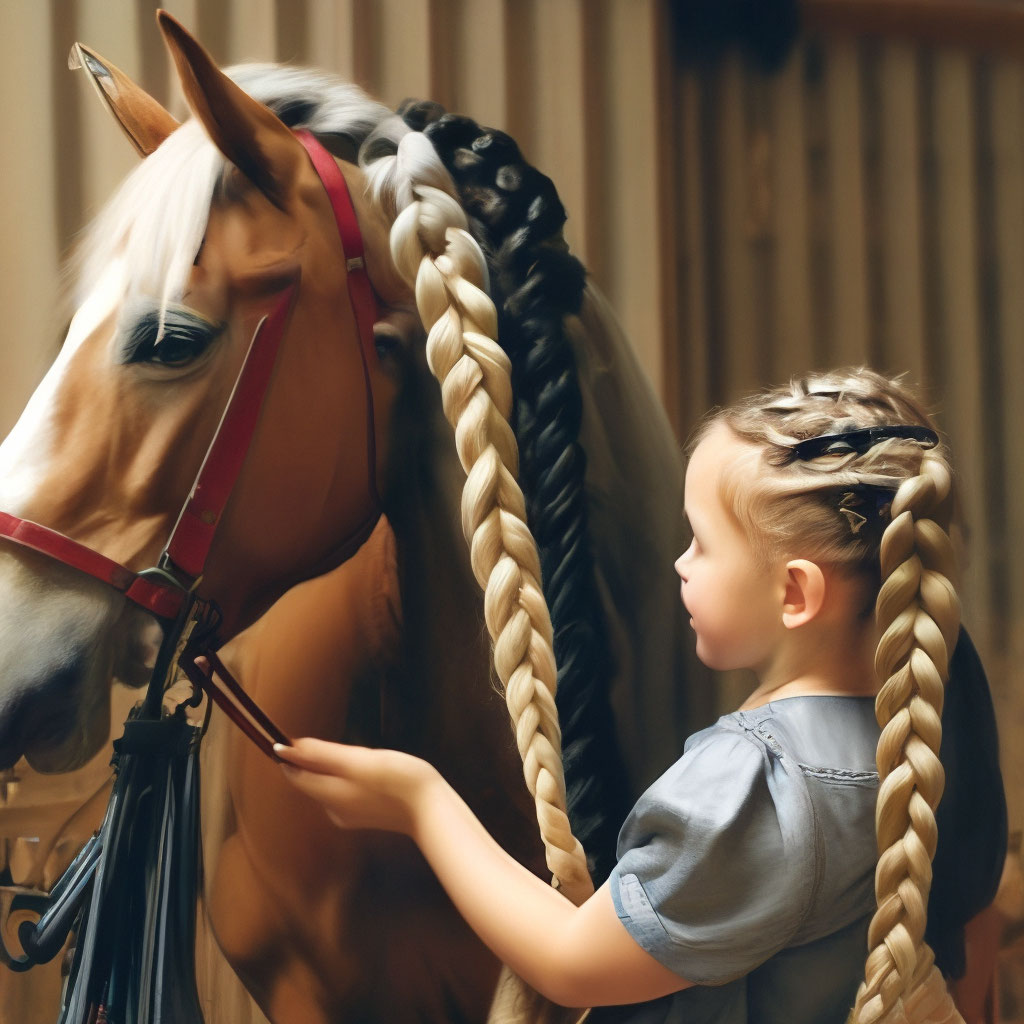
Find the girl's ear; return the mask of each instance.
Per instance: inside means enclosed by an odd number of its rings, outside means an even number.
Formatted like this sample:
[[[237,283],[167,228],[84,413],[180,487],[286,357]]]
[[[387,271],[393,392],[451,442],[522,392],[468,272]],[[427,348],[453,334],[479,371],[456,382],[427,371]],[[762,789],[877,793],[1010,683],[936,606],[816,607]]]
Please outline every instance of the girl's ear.
[[[188,106],[203,125],[214,144],[272,203],[284,210],[302,172],[311,168],[305,150],[292,133],[269,109],[250,97],[220,71],[204,48],[167,11],[159,10],[156,15],[167,47],[173,59]]]
[[[793,559],[786,564],[786,578],[782,622],[787,629],[793,629],[814,619],[824,603],[826,588],[825,574],[819,565],[807,559]]]

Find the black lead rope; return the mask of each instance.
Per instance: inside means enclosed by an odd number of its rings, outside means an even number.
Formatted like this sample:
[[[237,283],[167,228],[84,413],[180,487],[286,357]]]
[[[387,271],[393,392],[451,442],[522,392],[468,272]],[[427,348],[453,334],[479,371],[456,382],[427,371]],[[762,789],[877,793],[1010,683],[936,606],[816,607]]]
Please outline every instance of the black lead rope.
[[[217,617],[208,606],[192,605],[165,633],[145,700],[129,714],[122,737],[114,743],[115,780],[103,823],[46,898],[35,894],[15,895],[10,909],[42,913],[37,923],[22,922],[18,934],[25,955],[13,956],[4,947],[0,959],[18,972],[54,959],[74,931],[76,939],[58,1024],[93,1024],[100,1019],[125,1024],[200,1024],[203,1020],[196,984],[195,946],[197,899],[201,882],[199,745],[204,729],[187,720],[184,704],[167,714],[162,698],[191,625],[200,632],[215,631]]]

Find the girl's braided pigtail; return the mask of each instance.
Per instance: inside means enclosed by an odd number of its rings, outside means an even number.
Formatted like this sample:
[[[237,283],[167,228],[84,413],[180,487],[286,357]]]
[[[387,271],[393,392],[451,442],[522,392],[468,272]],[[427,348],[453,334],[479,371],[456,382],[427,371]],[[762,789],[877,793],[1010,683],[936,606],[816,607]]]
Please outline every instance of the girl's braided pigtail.
[[[880,856],[876,871],[877,910],[870,924],[865,979],[858,993],[852,1019],[858,1024],[943,1024],[960,1020],[924,936],[937,833],[934,812],[944,788],[944,773],[939,757],[942,703],[949,662],[959,629],[960,607],[954,585],[955,559],[943,514],[948,502],[952,478],[945,460],[935,452],[925,452],[918,475],[902,482],[892,503],[892,518],[882,538],[880,555],[882,582],[875,611],[881,635],[874,664],[881,683],[875,710],[882,731],[877,750],[880,785],[876,811],[876,829]]]

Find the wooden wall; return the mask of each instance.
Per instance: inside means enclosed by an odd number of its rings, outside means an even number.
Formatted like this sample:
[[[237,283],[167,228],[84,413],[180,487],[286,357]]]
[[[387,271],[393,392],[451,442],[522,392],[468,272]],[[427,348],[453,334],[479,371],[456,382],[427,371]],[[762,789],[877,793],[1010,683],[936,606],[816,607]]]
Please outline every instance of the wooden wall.
[[[807,29],[782,72],[769,77],[735,58],[702,70],[674,68],[665,6],[651,0],[170,0],[165,6],[193,29],[221,62],[278,59],[325,66],[351,78],[391,105],[408,96],[429,98],[514,134],[527,156],[555,179],[569,213],[568,238],[616,309],[682,438],[707,406],[814,366],[868,362],[919,383],[954,441],[969,532],[964,617],[989,665],[1001,724],[1012,828],[1024,828],[1024,556],[1024,468],[1017,439],[1024,398],[1024,4],[991,0],[806,0]],[[6,139],[0,149],[0,225],[6,248],[0,291],[4,320],[0,431],[8,430],[55,350],[63,327],[56,303],[60,267],[74,236],[133,163],[133,156],[81,77],[64,66],[73,39],[89,43],[181,113],[148,0],[8,0],[0,5],[0,34],[5,40]]]

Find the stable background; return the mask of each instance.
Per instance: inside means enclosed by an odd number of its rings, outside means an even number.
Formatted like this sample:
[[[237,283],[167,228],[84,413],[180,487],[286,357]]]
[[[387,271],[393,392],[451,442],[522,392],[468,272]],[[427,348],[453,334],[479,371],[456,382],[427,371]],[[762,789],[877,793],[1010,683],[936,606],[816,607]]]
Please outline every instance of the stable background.
[[[1019,438],[1024,398],[1024,2],[1020,0],[808,0],[804,2],[619,0],[170,0],[164,5],[197,34],[218,61],[277,60],[322,66],[355,81],[391,106],[408,97],[427,98],[512,134],[530,160],[554,179],[570,216],[565,234],[597,285],[609,296],[682,441],[707,407],[813,367],[860,363],[907,374],[922,390],[954,445],[967,523],[964,616],[988,667],[997,710],[1012,833],[1024,827],[1024,470]],[[183,112],[148,0],[1,0],[5,134],[0,150],[3,338],[0,433],[7,432],[57,349],[65,324],[60,302],[61,267],[78,232],[134,164],[135,156],[80,74],[66,70],[69,45],[81,39],[118,65],[179,114]],[[1024,991],[1017,1010],[1012,948],[1005,953],[1002,1020],[1024,1020]],[[1024,917],[1021,894],[1009,883],[1003,896],[1008,917]],[[69,782],[64,807],[90,792],[90,781]],[[723,709],[742,684],[723,679]]]

